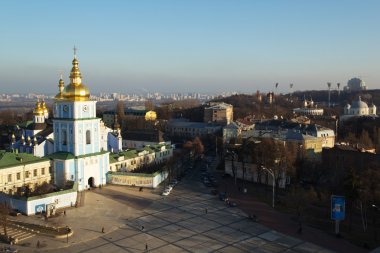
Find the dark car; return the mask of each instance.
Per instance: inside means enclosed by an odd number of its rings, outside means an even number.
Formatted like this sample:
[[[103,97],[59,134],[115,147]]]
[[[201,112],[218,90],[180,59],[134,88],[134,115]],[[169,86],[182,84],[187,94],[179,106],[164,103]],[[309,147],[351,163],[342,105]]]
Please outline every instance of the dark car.
[[[225,178],[227,178],[231,177],[231,175],[226,173],[221,177]]]
[[[212,189],[211,192],[212,195],[217,195],[218,194],[218,190],[216,189]]]
[[[235,202],[230,201],[229,204],[230,207],[237,207],[237,203]]]

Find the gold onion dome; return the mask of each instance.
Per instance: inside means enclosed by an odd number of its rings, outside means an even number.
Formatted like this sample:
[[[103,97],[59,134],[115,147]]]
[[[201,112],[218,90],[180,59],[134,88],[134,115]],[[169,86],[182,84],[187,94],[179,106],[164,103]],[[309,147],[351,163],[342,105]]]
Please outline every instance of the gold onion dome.
[[[42,101],[41,103],[41,107],[44,113],[47,113],[48,111],[48,109],[47,109],[45,101]]]
[[[72,67],[70,75],[70,84],[66,86],[62,91],[60,88],[60,93],[55,97],[58,99],[62,99],[74,101],[85,101],[89,100],[90,94],[89,90],[83,83],[82,85],[81,73],[78,67],[78,61],[74,55],[74,58],[72,62],[73,67]],[[63,80],[61,79],[59,83],[59,87],[61,88],[63,84]]]
[[[42,115],[44,114],[44,110],[41,106],[41,105],[39,101],[37,101],[36,106],[33,111],[33,114],[36,115]]]
[[[63,79],[62,78],[62,74],[61,77],[59,81],[59,86],[58,84],[59,90],[60,92],[54,97],[57,99],[63,99],[63,95],[62,93],[64,89],[65,88]]]

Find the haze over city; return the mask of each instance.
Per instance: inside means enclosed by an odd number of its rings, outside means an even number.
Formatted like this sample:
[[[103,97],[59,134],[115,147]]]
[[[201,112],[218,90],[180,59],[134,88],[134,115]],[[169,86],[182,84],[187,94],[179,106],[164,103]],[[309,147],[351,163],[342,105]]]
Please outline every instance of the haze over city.
[[[378,71],[380,36],[377,30],[380,19],[378,12],[380,5],[379,1],[297,1],[73,1],[58,2],[54,1],[4,1],[0,3],[1,62],[0,71],[2,92],[35,92],[56,93],[59,76],[62,70],[64,79],[68,81],[70,62],[73,56],[72,47],[77,45],[79,63],[84,74],[84,82],[90,87],[92,92],[195,92],[209,92],[234,91],[254,93],[257,89],[268,92],[279,81],[279,92],[288,92],[290,82],[295,84],[293,90],[326,89],[326,82],[346,84],[347,80],[356,76],[362,77],[370,89],[380,88]]]

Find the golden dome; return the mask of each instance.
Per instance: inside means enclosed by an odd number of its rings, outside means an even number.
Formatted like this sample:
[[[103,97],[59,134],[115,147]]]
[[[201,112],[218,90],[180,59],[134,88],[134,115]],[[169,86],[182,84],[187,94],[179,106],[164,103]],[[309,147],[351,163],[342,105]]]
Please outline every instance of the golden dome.
[[[60,91],[61,92],[57,94],[55,98],[58,99],[62,99],[74,101],[85,101],[89,100],[90,94],[89,90],[83,83],[82,85],[81,73],[78,67],[78,61],[74,55],[74,58],[72,62],[73,67],[72,67],[70,75],[70,84],[68,85],[63,89],[60,88],[64,86],[62,78],[59,82]]]
[[[89,90],[86,86],[82,84],[78,85],[69,84],[64,90],[63,93],[63,98],[66,99],[76,101],[86,101],[88,100],[90,95]]]
[[[39,116],[44,114],[44,110],[41,106],[40,102],[38,101],[37,100],[36,106],[33,111],[34,116],[35,115],[39,115]]]
[[[148,121],[155,121],[157,117],[157,115],[155,111],[149,111],[147,112],[146,112],[145,116],[145,120]]]
[[[44,113],[47,113],[48,111],[48,109],[47,109],[45,101],[42,101],[41,103],[41,107]]]
[[[61,77],[59,81],[59,86],[58,84],[59,90],[60,91],[55,97],[55,99],[63,99],[63,93],[62,95],[64,88],[65,88],[63,79],[62,78],[62,74]]]

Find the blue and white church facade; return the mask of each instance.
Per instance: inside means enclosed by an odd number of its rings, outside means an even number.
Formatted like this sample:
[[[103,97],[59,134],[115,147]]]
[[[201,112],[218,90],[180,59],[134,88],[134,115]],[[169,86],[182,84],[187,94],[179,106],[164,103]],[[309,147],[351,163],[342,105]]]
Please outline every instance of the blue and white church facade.
[[[63,185],[68,181],[73,181],[78,183],[78,191],[84,190],[88,188],[106,184],[106,175],[109,170],[109,155],[108,148],[105,143],[101,138],[105,138],[104,129],[101,125],[100,118],[96,118],[96,101],[91,101],[88,88],[82,83],[82,79],[77,60],[75,55],[73,65],[70,75],[70,83],[65,87],[62,78],[59,83],[59,92],[55,97],[53,112],[54,153],[50,156],[53,158],[54,174],[53,176],[55,185]],[[121,150],[121,135],[120,137],[120,144],[113,148],[117,150]]]

